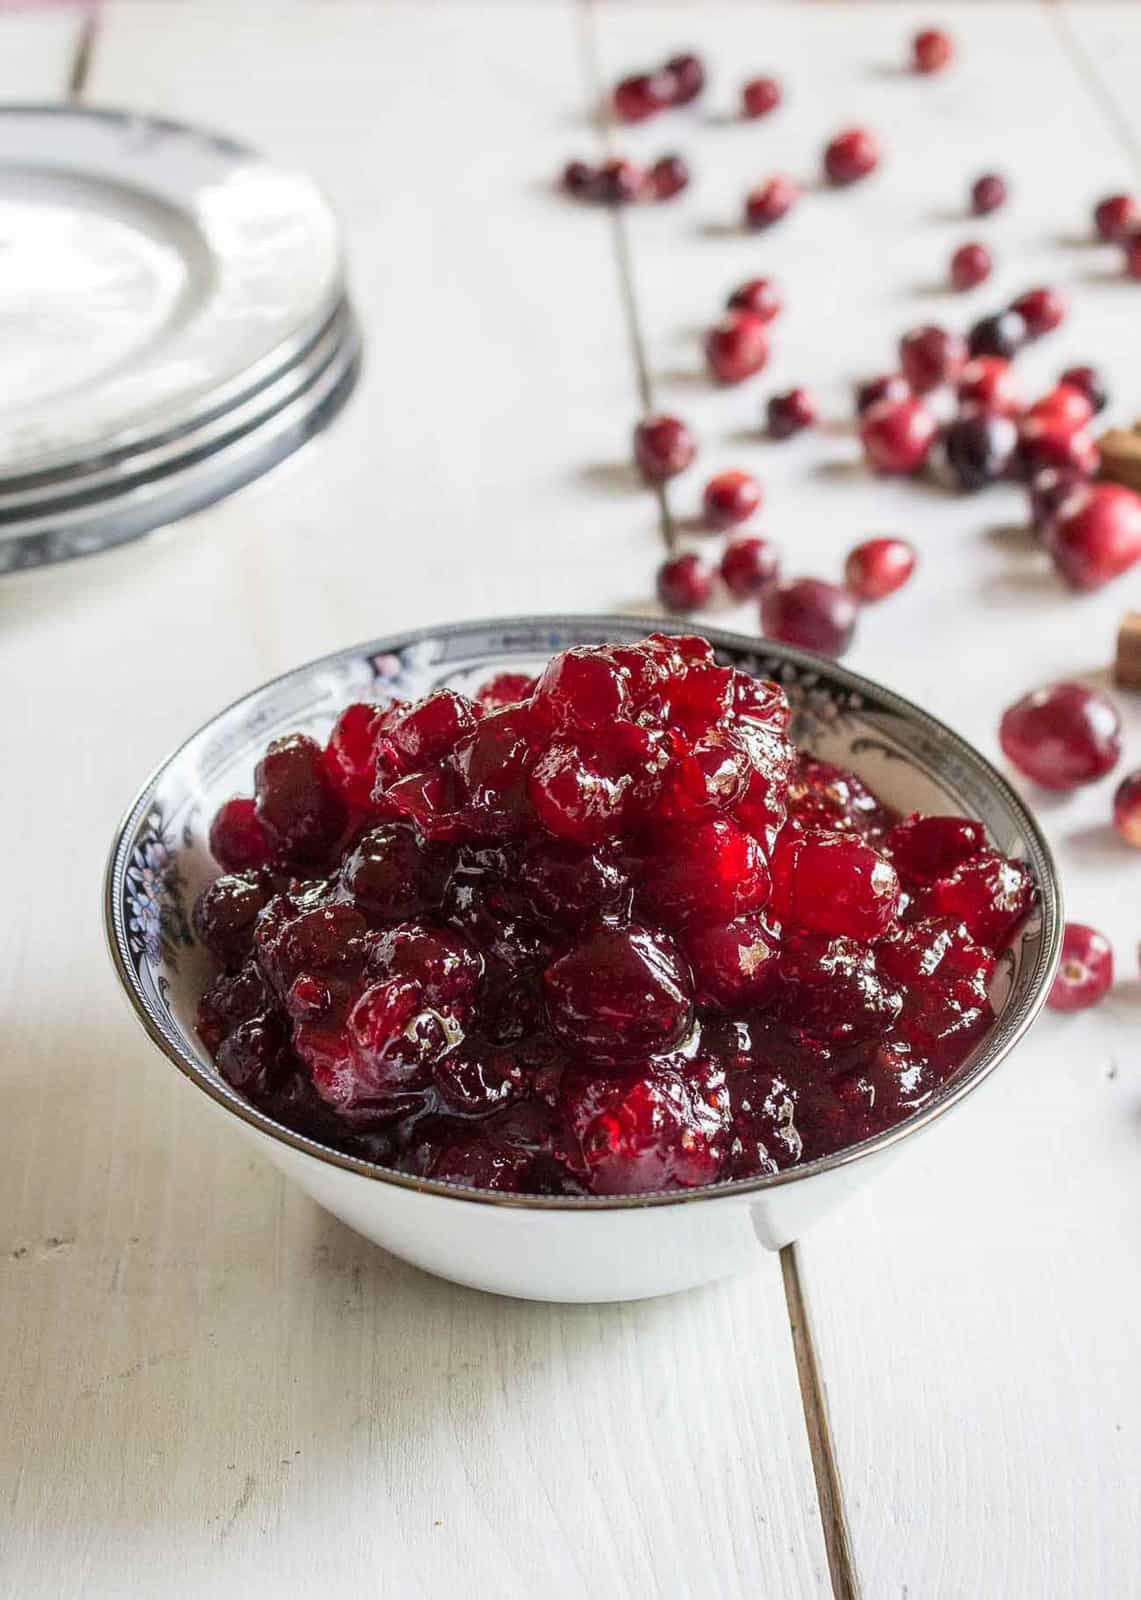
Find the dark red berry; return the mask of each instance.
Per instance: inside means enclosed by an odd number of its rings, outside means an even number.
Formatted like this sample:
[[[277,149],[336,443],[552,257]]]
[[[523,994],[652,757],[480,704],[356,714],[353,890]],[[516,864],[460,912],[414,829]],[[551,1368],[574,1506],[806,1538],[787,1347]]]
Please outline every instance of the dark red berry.
[[[1066,498],[1047,528],[1047,546],[1057,569],[1071,587],[1081,590],[1096,589],[1127,571],[1141,558],[1141,497],[1121,484],[1095,483],[1079,489]]]
[[[1099,469],[1100,454],[1096,441],[1086,429],[1077,426],[1063,413],[1058,411],[1022,419],[1019,430],[1018,464],[1023,478],[1030,479],[1039,471],[1051,467],[1073,475],[1089,478]]]
[[[986,836],[982,824],[967,819],[948,816],[926,816],[914,813],[893,828],[887,839],[887,850],[902,877],[910,883],[930,883],[952,875],[958,868],[986,851]]]
[[[1060,964],[1046,1004],[1053,1010],[1067,1012],[1083,1010],[1098,1003],[1113,985],[1113,953],[1108,940],[1097,929],[1078,923],[1067,923],[1064,932]]]
[[[643,121],[659,112],[671,103],[674,93],[674,87],[671,81],[661,74],[644,73],[629,76],[621,80],[615,87],[612,98],[612,106],[615,117],[620,121],[630,123]]]
[[[1014,459],[1019,440],[1018,428],[1008,416],[980,409],[965,411],[948,425],[943,434],[943,447],[948,467],[956,486],[971,493],[996,482],[1007,474]]]
[[[746,81],[741,90],[742,114],[748,118],[759,118],[769,114],[780,105],[782,97],[780,85],[776,80],[770,77],[760,77]]]
[[[770,879],[761,847],[753,837],[729,818],[675,825],[661,840],[651,871],[643,877],[638,896],[651,915],[672,927],[683,928],[730,921],[747,912],[762,908],[769,896]]]
[[[1099,202],[1095,209],[1094,218],[1095,229],[1100,238],[1109,242],[1122,242],[1132,233],[1141,227],[1141,202],[1131,194],[1117,194],[1108,197]]]
[[[1007,183],[999,174],[987,173],[975,180],[971,190],[971,208],[976,215],[986,215],[1001,207],[1006,201],[1008,193]]]
[[[724,530],[738,525],[748,520],[761,505],[761,487],[751,474],[738,470],[727,470],[711,478],[704,488],[703,499],[704,520],[711,529]]]
[[[634,431],[634,453],[636,462],[646,483],[664,482],[683,471],[691,464],[697,453],[697,447],[692,434],[684,422],[670,415],[658,414],[647,417],[638,423]]]
[[[916,564],[916,553],[913,546],[901,539],[890,537],[877,537],[862,542],[849,553],[845,565],[845,582],[850,592],[858,599],[865,602],[878,601],[896,592],[910,579]]]
[[[1124,264],[1126,275],[1134,280],[1141,280],[1141,226],[1138,231],[1131,235],[1124,243]]]
[[[1001,748],[1013,764],[1026,776],[1048,790],[1064,792],[1099,779],[1112,769],[1121,755],[1120,717],[1108,697],[1077,682],[1063,682],[1027,695],[1004,712],[999,729]]]
[[[855,627],[857,608],[854,600],[847,590],[821,580],[802,578],[776,584],[766,588],[761,597],[761,625],[765,636],[825,655],[835,657],[843,654],[850,644]]]
[[[639,198],[644,191],[645,177],[643,169],[635,163],[625,158],[613,158],[605,162],[598,171],[592,191],[602,203],[619,205],[631,202]]]
[[[972,358],[962,370],[956,382],[956,394],[961,405],[973,405],[980,409],[1008,416],[1017,416],[1022,410],[1021,392],[1010,361],[1000,357],[983,355]]]
[[[707,925],[690,931],[685,937],[685,950],[690,962],[700,1003],[728,1010],[760,1008],[772,992],[777,964],[775,960],[777,941],[761,916],[751,912],[728,923]]]
[[[866,458],[873,469],[885,475],[905,475],[918,471],[926,461],[938,433],[936,421],[931,413],[919,400],[909,399],[899,402],[883,401],[871,408],[863,419],[860,436]]]
[[[667,60],[663,71],[672,82],[672,100],[675,105],[690,104],[704,90],[706,79],[705,69],[701,58],[694,53],[682,53]]]
[[[209,847],[212,856],[227,873],[239,873],[268,864],[271,853],[270,840],[257,816],[254,798],[234,797],[223,804],[213,818],[209,832]]]
[[[737,288],[728,298],[727,309],[750,312],[766,324],[775,319],[783,308],[783,298],[773,279],[762,277],[748,280]]]
[[[953,59],[954,49],[950,36],[942,29],[925,29],[915,34],[912,43],[912,58],[914,69],[921,74],[936,73],[946,68]]]
[[[668,200],[685,190],[690,181],[689,167],[680,155],[670,154],[655,161],[647,173],[647,188],[653,199],[661,201]]]
[[[762,370],[768,358],[769,345],[764,323],[756,316],[747,312],[729,312],[709,331],[705,341],[706,360],[711,375],[720,383],[735,384]]]
[[[905,401],[912,398],[912,388],[903,374],[893,373],[866,380],[856,386],[856,413],[861,417],[875,405],[882,401],[893,402]]]
[[[193,927],[198,938],[222,964],[231,969],[239,968],[251,955],[254,928],[258,915],[272,895],[268,874],[252,872],[240,874],[224,874],[207,887],[198,898],[193,911]]]
[[[830,141],[825,150],[823,163],[826,176],[833,185],[843,186],[851,184],[870,174],[879,165],[880,153],[878,144],[872,132],[862,128],[853,128],[843,132]]]
[[[817,420],[816,408],[807,390],[798,387],[769,397],[766,410],[769,435],[775,439],[785,439],[813,425]]]
[[[780,834],[771,860],[772,886],[770,911],[783,927],[870,942],[885,933],[895,915],[899,896],[899,882],[895,869],[887,859],[853,835],[821,829],[785,830]]]
[[[990,251],[982,243],[970,242],[957,248],[951,257],[950,276],[953,288],[959,291],[965,291],[975,287],[988,279],[993,269],[993,263]]]
[[[1100,413],[1108,403],[1108,391],[1099,370],[1089,365],[1080,365],[1068,368],[1061,374],[1059,383],[1070,388],[1075,388],[1085,395],[1090,404],[1092,414]]]
[[[1033,901],[1034,893],[1029,873],[1022,864],[986,851],[965,861],[951,873],[926,886],[916,886],[914,903],[921,916],[947,918],[964,924],[971,938],[991,950],[1001,949],[1007,944],[1023,921]]]
[[[1061,382],[1032,405],[1025,414],[1027,421],[1046,420],[1074,430],[1084,427],[1093,417],[1093,406],[1088,395],[1083,388]]]
[[[683,613],[696,610],[707,604],[712,596],[715,572],[695,553],[687,552],[663,562],[657,576],[657,590],[660,601],[671,611]]]
[[[970,356],[997,356],[1010,360],[1026,343],[1028,336],[1026,324],[1020,313],[1011,309],[980,319],[968,333],[967,343]]]
[[[923,394],[945,383],[955,380],[968,358],[963,339],[937,326],[928,325],[913,329],[904,335],[899,346],[900,364],[903,375],[916,394]]]
[[[341,835],[346,819],[345,806],[325,775],[322,748],[305,735],[295,734],[271,742],[255,772],[256,815],[276,851],[288,864],[306,867],[322,863]]]
[[[576,198],[586,198],[592,194],[597,177],[596,169],[581,160],[571,160],[564,168],[561,182],[565,191]]]
[[[624,928],[601,927],[547,968],[544,978],[545,1005],[552,1030],[577,1055],[606,1064],[634,1062],[648,1055],[665,1053],[681,1042],[690,1028],[694,1000],[691,973],[679,950],[665,934],[635,925]]]
[[[744,599],[757,595],[778,578],[780,567],[777,553],[769,540],[756,536],[741,536],[729,542],[722,555],[720,566],[721,577],[727,589],[735,598]]]
[[[1113,804],[1113,821],[1118,834],[1130,845],[1141,848],[1141,771],[1136,771],[1122,780],[1115,792]]]
[[[764,229],[779,221],[798,201],[800,192],[796,184],[786,177],[778,176],[770,179],[752,189],[746,197],[744,212],[745,227],[754,230]]]
[[[1067,308],[1065,300],[1058,291],[1045,287],[1040,287],[1025,292],[1012,303],[1011,309],[1023,318],[1028,338],[1036,339],[1057,328],[1065,319]]]

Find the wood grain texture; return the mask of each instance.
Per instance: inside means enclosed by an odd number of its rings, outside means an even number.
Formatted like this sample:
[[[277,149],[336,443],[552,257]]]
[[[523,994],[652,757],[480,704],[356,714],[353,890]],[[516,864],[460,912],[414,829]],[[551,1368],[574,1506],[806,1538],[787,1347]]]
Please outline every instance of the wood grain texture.
[[[567,6],[287,4],[264,10],[184,3],[107,7],[90,67],[88,98],[215,123],[313,170],[340,208],[369,349],[362,387],[332,433],[266,482],[181,527],[97,560],[9,580],[0,594],[6,674],[28,692],[5,697],[5,740],[20,753],[20,780],[0,788],[8,902],[20,912],[0,923],[0,1123],[8,1133],[0,1177],[0,1505],[0,1590],[27,1600],[115,1596],[430,1596],[816,1596],[829,1584],[777,1260],[761,1257],[753,1277],[667,1302],[597,1309],[526,1306],[455,1289],[401,1266],[327,1217],[255,1159],[143,1042],[116,993],[99,930],[99,874],[118,814],[149,765],[221,704],[294,661],[375,632],[481,613],[617,605],[639,596],[659,538],[654,500],[632,486],[625,462],[637,401],[607,217],[568,208],[550,194],[550,175],[576,146],[590,147],[575,13]]]

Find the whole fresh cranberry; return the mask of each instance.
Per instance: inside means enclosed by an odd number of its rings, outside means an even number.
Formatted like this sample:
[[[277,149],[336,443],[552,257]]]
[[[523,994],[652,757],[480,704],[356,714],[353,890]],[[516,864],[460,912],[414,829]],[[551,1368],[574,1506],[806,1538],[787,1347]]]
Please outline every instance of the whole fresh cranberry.
[[[990,355],[1010,360],[1027,342],[1028,334],[1026,324],[1020,313],[1012,308],[979,320],[970,330],[967,341],[970,357]]]
[[[901,373],[891,373],[860,382],[856,387],[855,399],[857,415],[864,416],[873,406],[882,402],[898,402],[912,399],[912,387]]]
[[[309,866],[323,862],[339,838],[346,822],[345,806],[325,775],[322,747],[306,735],[294,734],[272,741],[255,770],[256,817],[276,852],[290,865]]]
[[[766,323],[773,321],[783,309],[783,298],[778,287],[771,278],[761,277],[747,280],[731,293],[727,302],[727,309],[752,313]]]
[[[899,348],[900,364],[903,375],[917,395],[925,393],[955,379],[965,363],[967,356],[966,348],[961,338],[937,326],[929,325],[912,329],[902,337]]]
[[[880,152],[877,140],[871,132],[863,128],[853,128],[844,131],[832,139],[826,147],[823,162],[826,177],[834,185],[847,186],[869,175],[879,164]]]
[[[932,28],[917,32],[912,41],[912,57],[914,69],[919,73],[928,74],[939,72],[947,67],[953,58],[954,48],[950,37],[944,30]]]
[[[712,597],[714,582],[714,571],[696,553],[687,552],[666,560],[659,569],[657,577],[657,592],[661,601],[670,611],[683,613],[696,610],[707,604]]]
[[[742,114],[748,118],[759,118],[769,114],[781,104],[782,94],[779,83],[771,77],[759,77],[745,81],[741,93]]]
[[[847,590],[821,580],[800,578],[775,584],[765,589],[761,597],[761,626],[765,636],[828,656],[837,657],[846,652],[854,633],[857,609],[855,601]]]
[[[592,191],[600,201],[607,204],[621,205],[639,199],[644,191],[646,179],[642,167],[630,160],[616,157],[608,160],[599,168]]]
[[[583,161],[575,159],[568,162],[563,170],[561,181],[564,190],[576,198],[587,198],[592,194],[597,178],[596,169]]]
[[[1021,316],[1025,324],[1028,338],[1036,339],[1057,328],[1065,319],[1067,308],[1065,300],[1058,291],[1044,286],[1026,291],[1013,302],[1011,309]]]
[[[697,446],[693,436],[686,424],[676,417],[665,414],[657,414],[646,417],[634,429],[634,453],[636,462],[647,484],[663,482],[679,474],[691,464],[697,454]]]
[[[860,436],[866,459],[873,470],[886,475],[905,475],[918,471],[926,461],[938,433],[937,423],[929,410],[917,398],[899,402],[883,401],[872,407],[866,414],[861,425]]]
[[[959,291],[965,291],[977,286],[989,278],[993,269],[993,263],[990,251],[981,243],[969,242],[957,248],[951,257],[950,276],[952,287]]]
[[[1094,211],[1095,229],[1100,238],[1109,242],[1122,242],[1141,225],[1141,203],[1134,195],[1121,193],[1109,196],[1100,201]]]
[[[1049,527],[1068,498],[1088,481],[1086,474],[1071,465],[1070,467],[1045,467],[1034,471],[1028,482],[1031,527],[1040,538],[1044,538]]]
[[[985,173],[975,180],[971,190],[971,209],[977,215],[986,215],[1001,207],[1007,199],[1008,189],[1006,181],[997,173]]]
[[[1050,467],[1088,478],[1099,469],[1100,454],[1096,441],[1087,429],[1075,426],[1063,413],[1056,412],[1023,419],[1019,429],[1018,465],[1022,476],[1029,481],[1039,470]]]
[[[1019,437],[1015,423],[1006,416],[980,409],[965,411],[947,426],[942,438],[948,468],[957,486],[970,493],[997,481],[1007,474],[1014,459]]]
[[[1127,571],[1141,558],[1141,497],[1126,487],[1110,483],[1093,483],[1077,490],[1065,500],[1047,529],[1046,543],[1056,568],[1070,586],[1079,590],[1096,589]]]
[[[623,78],[615,87],[612,98],[612,108],[615,116],[620,122],[631,123],[643,121],[663,110],[671,103],[673,96],[673,84],[662,74],[641,73]]]
[[[881,937],[895,917],[899,895],[899,882],[895,869],[887,859],[852,834],[819,829],[785,830],[778,838],[771,862],[772,886],[770,910],[783,927],[868,941]]]
[[[695,100],[705,87],[706,77],[704,64],[696,53],[688,52],[673,56],[667,61],[663,70],[672,82],[672,102],[676,105],[686,105]]]
[[[761,487],[752,475],[740,470],[727,470],[711,478],[704,488],[703,499],[704,521],[713,530],[724,530],[747,521],[761,505]]]
[[[916,553],[913,546],[904,540],[884,536],[863,541],[850,551],[845,564],[845,580],[848,590],[859,600],[865,602],[878,601],[896,592],[910,579],[916,564]]]
[[[749,598],[759,594],[779,577],[780,566],[777,554],[770,540],[757,536],[742,536],[730,541],[723,552],[720,565],[721,576],[727,590],[737,599]]]
[[[1021,391],[1009,360],[994,356],[980,356],[970,359],[962,370],[956,383],[956,394],[960,403],[1002,415],[1017,416],[1022,409]]]
[[[1060,965],[1046,1004],[1053,1010],[1067,1012],[1083,1010],[1098,1003],[1113,985],[1113,953],[1109,941],[1097,929],[1078,923],[1066,923],[1064,931]]]
[[[763,322],[753,314],[746,312],[730,312],[708,332],[705,342],[706,361],[711,375],[722,384],[735,384],[760,371],[766,363],[769,351],[768,339]]]
[[[1138,231],[1132,234],[1124,243],[1124,263],[1126,275],[1133,279],[1141,280],[1141,226]]]
[[[1122,780],[1115,792],[1113,804],[1113,815],[1114,825],[1119,835],[1130,845],[1141,848],[1141,771],[1135,771]]]
[[[817,419],[816,408],[807,390],[797,387],[783,393],[771,396],[767,403],[767,422],[769,435],[775,439],[785,439],[813,425]]]
[[[1065,792],[1101,778],[1115,766],[1121,754],[1120,719],[1111,701],[1099,692],[1077,682],[1063,682],[1023,697],[1003,714],[998,735],[1004,753],[1021,772],[1045,789]]]
[[[1085,390],[1079,387],[1060,382],[1032,405],[1025,414],[1027,420],[1048,419],[1074,430],[1084,427],[1093,417],[1093,406]]]
[[[211,855],[227,873],[240,873],[266,865],[271,855],[270,841],[257,815],[255,800],[236,796],[225,802],[215,814],[209,829],[209,846]]]
[[[548,1019],[556,1035],[577,1055],[608,1064],[636,1061],[648,1055],[664,1053],[679,1044],[689,1030],[693,1012],[693,986],[689,967],[674,943],[665,934],[636,925],[624,928],[601,926],[545,970],[544,993]]]
[[[1108,403],[1108,391],[1099,370],[1089,365],[1078,365],[1066,369],[1061,375],[1059,381],[1060,385],[1079,390],[1088,400],[1093,414],[1100,413]]]
[[[664,201],[673,198],[687,187],[690,181],[689,166],[679,154],[670,154],[660,158],[653,163],[647,172],[647,189],[653,200]]]
[[[789,177],[775,176],[756,186],[747,193],[744,210],[744,223],[747,228],[754,231],[767,228],[783,218],[799,199],[800,192],[798,187]]]

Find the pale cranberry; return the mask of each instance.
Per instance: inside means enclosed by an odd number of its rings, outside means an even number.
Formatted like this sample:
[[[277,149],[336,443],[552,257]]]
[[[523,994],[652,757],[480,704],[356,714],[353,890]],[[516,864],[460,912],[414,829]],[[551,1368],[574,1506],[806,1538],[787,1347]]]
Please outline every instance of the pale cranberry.
[[[585,198],[592,193],[597,177],[596,170],[582,160],[572,160],[565,165],[562,176],[562,186],[566,192],[577,198]]]
[[[1063,503],[1047,530],[1047,545],[1057,570],[1074,589],[1094,590],[1127,571],[1141,558],[1141,497],[1121,484],[1095,483],[1078,490]]]
[[[1122,780],[1114,794],[1113,809],[1114,826],[1121,837],[1130,845],[1141,848],[1141,771],[1136,771]]]
[[[771,396],[767,403],[767,422],[769,435],[775,439],[785,439],[813,425],[817,419],[816,407],[806,389],[798,387],[784,393]]]
[[[693,436],[684,422],[670,415],[658,414],[643,419],[634,429],[634,451],[635,459],[644,479],[649,483],[663,482],[685,470],[695,458],[697,449]]]
[[[649,169],[646,180],[648,192],[653,199],[663,201],[673,198],[687,187],[690,181],[690,172],[687,164],[680,155],[670,154],[655,161]]]
[[[696,553],[688,552],[663,562],[657,576],[657,590],[660,600],[669,610],[682,613],[695,610],[708,603],[713,593],[714,572]]]
[[[917,32],[912,41],[912,57],[914,69],[923,74],[936,73],[946,68],[954,57],[954,47],[950,37],[944,30],[932,28]]]
[[[779,576],[779,559],[770,541],[758,536],[741,536],[729,542],[722,555],[720,566],[721,577],[728,591],[738,599],[748,598],[760,593]]]
[[[950,277],[953,288],[959,291],[965,291],[975,287],[989,278],[993,269],[993,263],[990,251],[982,243],[970,242],[958,247],[952,255],[950,266]]]
[[[943,433],[943,448],[948,468],[957,486],[969,493],[1000,480],[1011,467],[1019,441],[1018,428],[1009,417],[982,409],[968,408],[949,424]]]
[[[918,400],[911,399],[900,402],[884,401],[872,407],[863,419],[860,434],[865,456],[874,470],[886,475],[903,475],[915,472],[924,464],[934,443],[938,430],[936,422],[930,411]]]
[[[727,310],[750,312],[766,323],[773,321],[783,309],[783,298],[773,279],[762,277],[748,280],[731,293],[727,302]]]
[[[1011,308],[1007,310],[981,319],[970,330],[967,341],[970,356],[994,355],[1010,360],[1024,345],[1028,337],[1026,324],[1021,314]]]
[[[901,539],[886,536],[869,539],[854,547],[847,557],[845,565],[845,582],[850,592],[861,601],[874,602],[893,594],[909,580],[916,566],[916,553],[913,546]]]
[[[730,312],[709,331],[705,343],[705,354],[710,373],[718,381],[725,384],[735,384],[760,371],[767,361],[769,350],[768,339],[763,322],[749,312]]]
[[[753,188],[747,195],[744,210],[744,221],[747,228],[754,230],[767,228],[783,218],[799,199],[799,189],[792,180],[782,176],[776,176]]]
[[[715,476],[706,484],[703,496],[704,520],[709,527],[716,530],[724,530],[747,521],[760,505],[762,496],[760,486],[751,474],[738,470],[728,470]]]
[[[962,338],[932,324],[912,329],[902,337],[899,348],[900,364],[903,375],[915,392],[922,394],[956,378],[968,357]]]
[[[780,85],[776,80],[770,77],[760,77],[746,81],[741,90],[742,114],[748,118],[759,118],[767,115],[780,105],[782,97]]]
[[[1111,242],[1122,242],[1141,225],[1141,203],[1132,194],[1117,194],[1104,199],[1095,207],[1094,218],[1096,232],[1104,240]]]
[[[1064,682],[1025,696],[1002,715],[999,738],[1004,753],[1023,774],[1048,790],[1064,792],[1099,779],[1113,768],[1121,754],[1120,719],[1112,702],[1102,694],[1077,682]]]
[[[1066,301],[1058,291],[1045,287],[1040,287],[1025,292],[1012,303],[1011,309],[1021,316],[1026,326],[1028,339],[1036,339],[1057,328],[1064,321],[1067,310]]]
[[[857,415],[862,416],[874,406],[882,401],[893,402],[905,401],[912,398],[912,388],[903,374],[893,373],[860,382],[856,388],[855,400]]]
[[[1126,275],[1133,279],[1141,280],[1141,231],[1137,231],[1125,242],[1124,253],[1124,264]]]
[[[837,187],[849,185],[869,175],[879,164],[880,152],[877,140],[871,132],[862,128],[853,128],[843,132],[831,140],[825,149],[823,162],[826,178]]]
[[[1067,923],[1064,930],[1060,966],[1046,1003],[1051,1009],[1064,1012],[1080,1011],[1098,1003],[1110,989],[1113,981],[1113,958],[1111,946],[1103,934],[1089,926],[1077,923]]]
[[[971,190],[971,208],[976,215],[986,215],[1001,207],[1006,201],[1008,193],[1007,183],[999,174],[987,173],[975,180]]]
[[[802,578],[771,585],[763,593],[761,599],[761,625],[765,636],[825,655],[836,657],[844,653],[850,644],[855,627],[857,608],[854,600],[847,590],[821,580]]]
[[[693,52],[677,54],[667,61],[663,70],[665,74],[672,82],[672,102],[676,105],[686,105],[695,100],[705,87],[706,77],[704,65],[700,57]]]
[[[638,199],[644,191],[645,177],[643,169],[637,164],[625,158],[614,158],[606,161],[598,171],[593,189],[594,194],[602,203],[620,205]]]
[[[612,106],[615,117],[620,121],[630,123],[643,121],[659,112],[669,105],[673,97],[673,84],[661,74],[642,73],[624,78],[615,87],[612,98]]]
[[[1087,397],[1093,414],[1100,413],[1108,403],[1108,392],[1104,381],[1099,371],[1090,365],[1078,365],[1066,369],[1060,376],[1059,384],[1077,389]]]
[[[1002,357],[985,355],[972,358],[962,370],[956,384],[956,393],[961,404],[972,404],[984,410],[1015,417],[1022,409],[1021,391],[1010,362]]]

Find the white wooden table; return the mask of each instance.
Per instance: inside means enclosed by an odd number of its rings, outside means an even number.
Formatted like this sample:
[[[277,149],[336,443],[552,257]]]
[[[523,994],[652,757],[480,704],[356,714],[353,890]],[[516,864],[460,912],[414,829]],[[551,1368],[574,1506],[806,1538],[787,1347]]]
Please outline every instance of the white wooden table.
[[[1020,363],[1035,383],[1080,358],[1107,369],[1121,419],[1141,412],[1141,288],[1111,279],[1104,256],[1074,244],[1099,193],[1141,182],[1141,8],[1135,5],[774,6],[313,0],[264,6],[135,0],[100,11],[17,10],[0,15],[0,96],[125,104],[219,125],[315,172],[342,213],[369,353],[362,388],[332,433],[275,476],[209,513],[118,553],[0,584],[5,902],[0,938],[0,1592],[26,1600],[112,1596],[661,1597],[849,1595],[1047,1600],[1141,1595],[1141,1095],[1138,883],[1141,870],[1106,830],[1112,780],[1041,812],[1063,867],[1070,911],[1114,937],[1122,976],[1110,1000],[1083,1018],[1046,1017],[995,1082],[802,1243],[738,1281],[660,1302],[590,1309],[508,1303],[436,1282],[370,1248],[249,1156],[143,1040],[116,995],[100,932],[99,872],[120,809],[147,768],[222,703],[294,662],[372,633],[469,615],[642,605],[661,551],[659,511],[625,466],[642,371],[654,404],[681,409],[703,436],[702,466],[670,490],[672,518],[691,514],[707,467],[752,466],[768,486],[765,521],[795,571],[829,574],[859,536],[901,530],[921,546],[922,570],[908,591],[864,620],[851,663],[907,691],[993,754],[998,710],[1029,687],[1067,674],[1102,674],[1135,578],[1078,602],[1019,537],[1015,491],[962,500],[868,479],[848,435],[827,429],[780,447],[756,437],[756,387],[714,393],[702,379],[696,333],[738,278],[772,271],[789,297],[763,390],[806,381],[840,418],[851,378],[887,366],[896,334],[915,321],[976,315],[1038,280],[1073,291],[1071,322]],[[741,77],[771,68],[789,85],[788,108],[764,126],[670,117],[621,137],[632,153],[682,147],[699,176],[682,202],[613,220],[560,201],[548,182],[568,155],[598,150],[589,112],[602,80],[693,44],[711,60],[714,110],[730,111]],[[850,194],[815,194],[763,240],[729,231],[748,181],[777,169],[810,176],[824,135],[855,119],[880,129],[891,157],[880,180]],[[897,70],[909,32],[937,14],[962,42],[962,66],[936,81]],[[967,302],[937,290],[951,245],[979,232],[996,243],[997,278]],[[1011,174],[1015,202],[980,227],[959,214],[968,180],[990,166]],[[1122,695],[1133,765],[1141,764],[1141,708]],[[789,1336],[799,1290],[809,1323]]]

